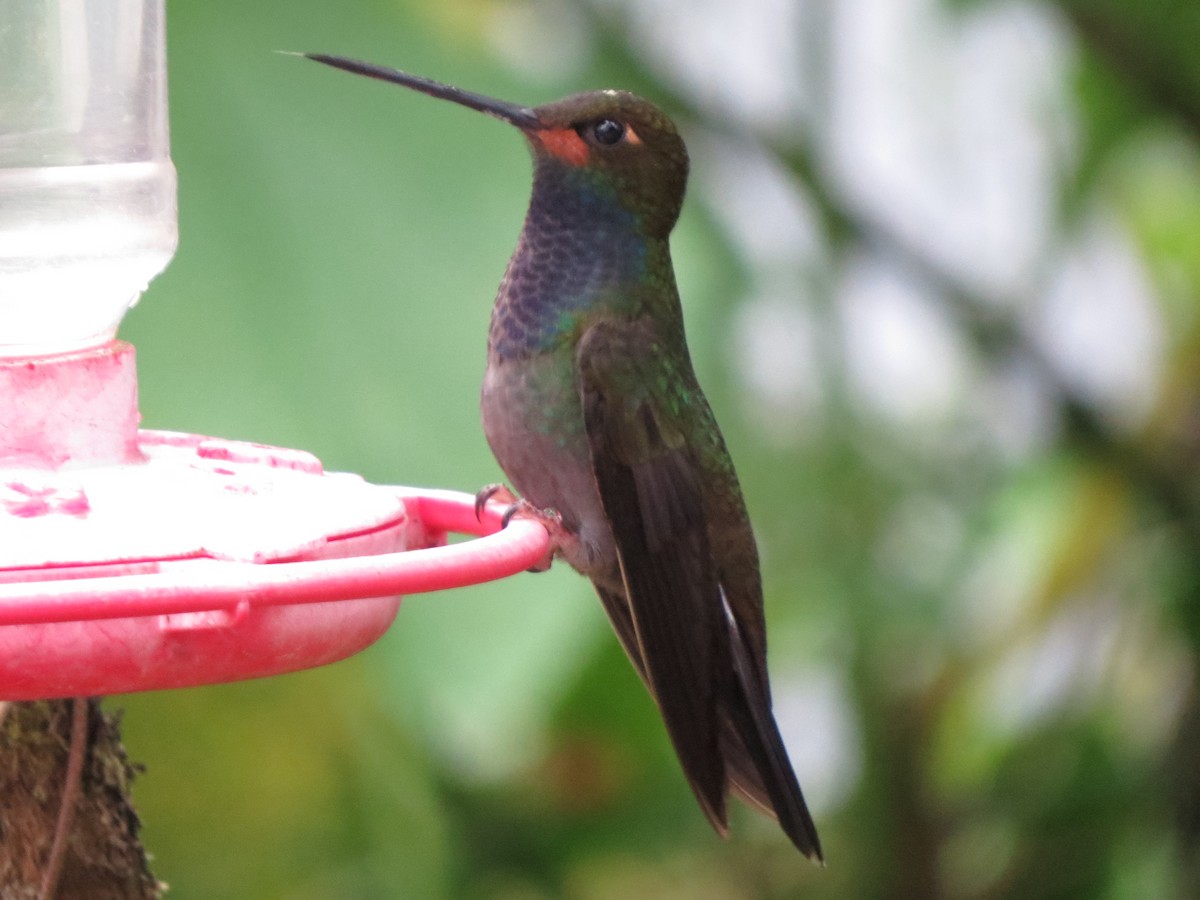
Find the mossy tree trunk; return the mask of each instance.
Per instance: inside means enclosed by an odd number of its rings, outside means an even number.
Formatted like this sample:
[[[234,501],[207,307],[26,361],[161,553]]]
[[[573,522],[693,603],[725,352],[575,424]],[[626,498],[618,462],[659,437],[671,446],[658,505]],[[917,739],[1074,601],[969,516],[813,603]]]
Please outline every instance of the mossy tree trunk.
[[[118,719],[101,711],[98,700],[79,699],[0,704],[0,896],[7,900],[85,900],[150,900],[161,896],[164,887],[151,875],[139,836],[140,823],[128,795],[134,773],[119,739]]]

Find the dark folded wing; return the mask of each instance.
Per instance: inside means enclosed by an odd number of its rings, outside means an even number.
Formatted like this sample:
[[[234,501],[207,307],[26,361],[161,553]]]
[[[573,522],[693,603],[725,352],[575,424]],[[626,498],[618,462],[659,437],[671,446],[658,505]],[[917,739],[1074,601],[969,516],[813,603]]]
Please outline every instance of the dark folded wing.
[[[581,338],[577,352],[579,388],[593,472],[617,550],[621,577],[595,578],[597,589],[622,644],[657,702],[685,774],[710,822],[725,834],[727,784],[775,818],[798,849],[814,859],[822,858],[818,838],[773,716],[765,664],[765,634],[752,534],[726,534],[734,529],[750,529],[743,505],[713,501],[714,508],[706,510],[705,472],[690,442],[690,415],[715,428],[698,388],[671,369],[651,322],[644,320],[597,323]],[[727,600],[721,570],[737,596]],[[721,518],[713,531],[710,514]]]
[[[665,411],[670,399],[651,393],[661,381],[660,357],[653,332],[648,325],[600,323],[581,339],[577,355],[580,393],[593,470],[605,512],[612,527],[642,671],[660,710],[685,774],[709,820],[723,833],[726,827],[725,799],[726,775],[720,750],[718,705],[730,673],[727,625],[708,541],[699,471],[677,422]]]

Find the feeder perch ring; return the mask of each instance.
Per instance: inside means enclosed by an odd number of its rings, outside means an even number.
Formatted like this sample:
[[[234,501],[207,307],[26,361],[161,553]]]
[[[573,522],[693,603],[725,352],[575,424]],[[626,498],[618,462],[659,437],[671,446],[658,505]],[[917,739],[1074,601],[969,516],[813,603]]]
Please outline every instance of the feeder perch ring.
[[[97,574],[98,567],[82,567],[75,578],[59,569],[55,579],[0,583],[0,700],[25,700],[78,695],[97,695],[205,684],[277,674],[332,662],[358,652],[380,637],[394,619],[403,595],[472,585],[525,571],[545,558],[550,538],[542,524],[517,518],[501,530],[501,506],[490,503],[476,520],[474,496],[465,493],[396,487],[379,489],[398,499],[401,513],[385,531],[403,531],[407,551],[265,563],[203,558],[126,564],[127,574]],[[446,545],[448,533],[472,534],[477,539]]]

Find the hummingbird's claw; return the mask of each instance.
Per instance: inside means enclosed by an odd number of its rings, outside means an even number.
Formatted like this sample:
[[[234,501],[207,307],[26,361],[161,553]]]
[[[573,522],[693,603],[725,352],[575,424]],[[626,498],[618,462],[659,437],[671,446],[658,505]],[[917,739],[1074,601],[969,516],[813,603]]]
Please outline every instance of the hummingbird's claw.
[[[546,556],[536,564],[527,570],[531,572],[541,572],[549,570],[557,549],[572,538],[563,524],[561,515],[556,509],[540,509],[524,499],[515,499],[501,515],[501,526],[506,528],[514,517],[529,519],[537,522],[547,529],[550,537],[549,547]]]
[[[508,487],[501,483],[494,483],[485,486],[475,494],[474,509],[477,521],[481,520],[483,509],[490,500],[495,499],[502,503],[513,504],[517,502],[517,498]],[[508,519],[504,519],[502,524],[506,527]]]
[[[494,483],[486,486],[476,493],[474,507],[477,520],[481,519],[483,510],[488,503],[493,500],[508,504],[500,519],[501,528],[506,528],[514,517],[518,517],[534,520],[545,527],[550,536],[549,548],[545,557],[527,571],[540,572],[549,570],[556,550],[571,538],[562,523],[562,517],[555,509],[539,509],[525,499],[516,497],[508,487],[500,483]]]

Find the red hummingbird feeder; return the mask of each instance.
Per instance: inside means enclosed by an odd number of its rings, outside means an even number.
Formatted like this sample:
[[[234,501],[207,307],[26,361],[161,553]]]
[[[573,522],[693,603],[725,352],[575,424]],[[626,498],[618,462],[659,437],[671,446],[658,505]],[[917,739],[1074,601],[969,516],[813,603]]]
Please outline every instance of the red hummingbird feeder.
[[[477,517],[472,495],[372,485],[355,475],[325,472],[316,457],[301,451],[188,434],[139,429],[134,347],[115,339],[118,324],[149,280],[165,267],[176,247],[175,172],[168,153],[163,0],[142,4],[79,8],[75,15],[50,16],[41,4],[14,14],[7,30],[22,52],[0,52],[0,83],[8,95],[29,100],[21,135],[0,148],[0,700],[24,700],[160,689],[260,677],[334,662],[367,647],[389,627],[405,594],[463,586],[515,574],[544,559],[549,535],[536,522],[515,520],[501,530],[500,509],[490,505]],[[474,535],[476,540],[446,545],[450,532]],[[89,36],[87,41],[61,40],[69,29]]]

